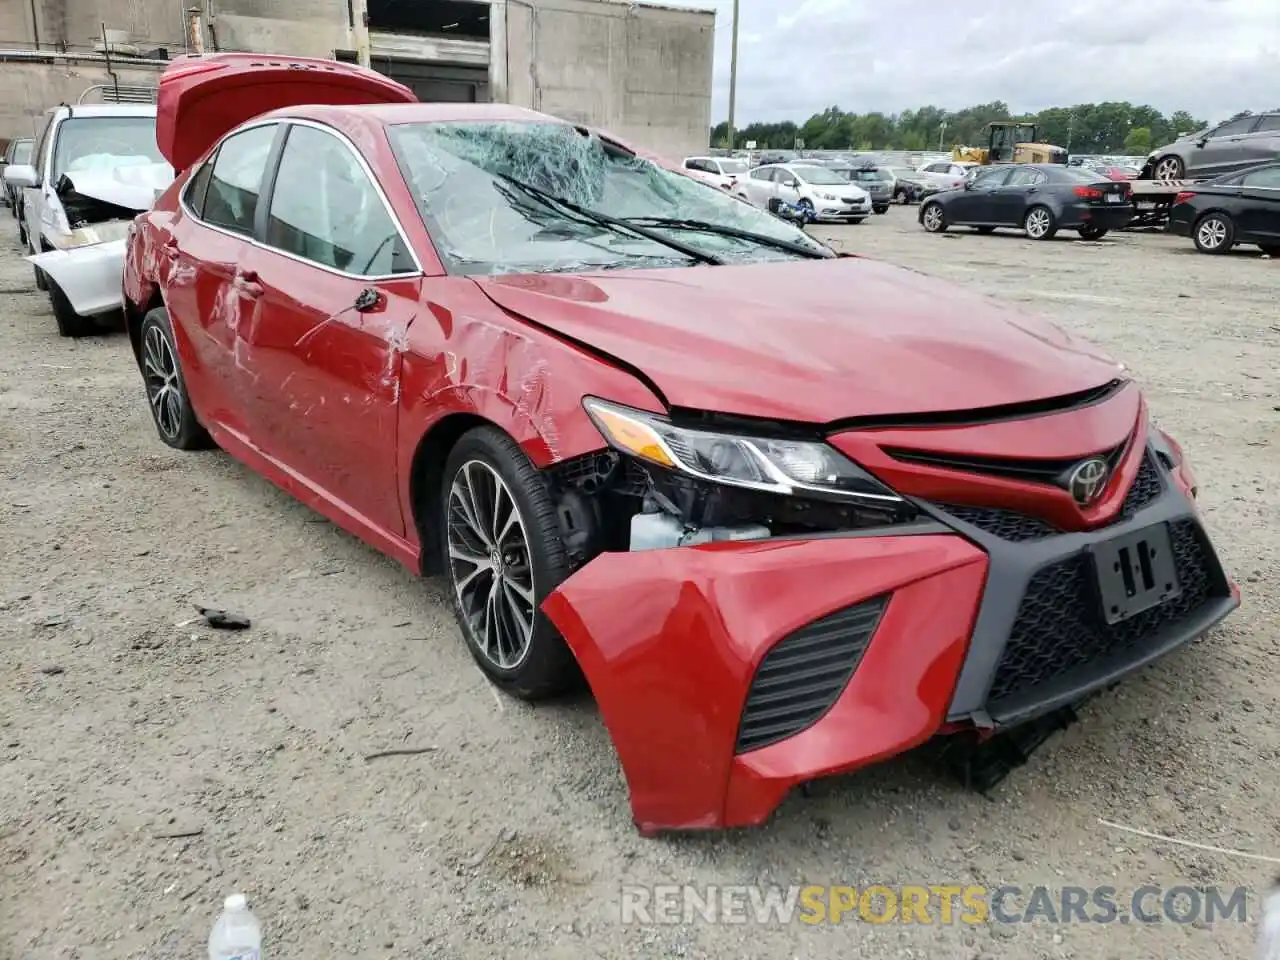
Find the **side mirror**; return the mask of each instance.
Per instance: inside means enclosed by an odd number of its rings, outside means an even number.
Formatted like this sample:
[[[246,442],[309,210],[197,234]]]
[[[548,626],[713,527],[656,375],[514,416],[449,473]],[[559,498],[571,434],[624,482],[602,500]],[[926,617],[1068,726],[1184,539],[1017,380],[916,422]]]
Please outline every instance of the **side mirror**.
[[[14,187],[23,188],[33,188],[39,186],[39,176],[33,165],[26,164],[10,164],[4,168],[3,177],[5,183]]]

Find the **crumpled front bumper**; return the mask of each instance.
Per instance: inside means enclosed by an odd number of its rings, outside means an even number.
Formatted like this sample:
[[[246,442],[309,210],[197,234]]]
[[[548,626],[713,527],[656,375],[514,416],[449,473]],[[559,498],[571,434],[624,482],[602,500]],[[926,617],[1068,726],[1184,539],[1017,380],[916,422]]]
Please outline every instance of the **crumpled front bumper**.
[[[929,519],[893,528],[802,538],[731,542],[598,556],[569,577],[542,606],[570,645],[595,695],[627,779],[635,823],[642,830],[742,827],[763,823],[793,786],[896,756],[939,734],[966,728],[988,730],[1016,725],[1115,682],[1213,627],[1239,605],[1239,591],[1222,569],[1194,505],[1195,482],[1175,444],[1164,437],[1155,448],[1138,447],[1126,469],[1135,471],[1121,516],[1093,530],[1030,535],[1018,525],[1044,523],[1004,511],[959,515],[919,500]],[[1104,623],[1087,572],[1091,553],[1104,544],[1162,526],[1169,531],[1182,591],[1166,603],[1114,625]],[[806,696],[816,705],[803,723],[794,722],[796,704]],[[1169,453],[1176,467],[1160,469],[1156,449]]]
[[[51,277],[68,299],[76,313],[82,316],[92,316],[120,309],[122,305],[122,278],[127,242],[124,238],[86,246],[50,251],[25,258]]]
[[[744,826],[762,823],[795,784],[859,767],[902,752],[928,739],[943,724],[982,594],[988,561],[982,551],[938,524],[920,524],[915,535],[847,536],[709,544],[705,546],[601,555],[573,574],[542,606],[569,643],[592,688],[627,778],[635,822],[641,831]],[[817,723],[784,740],[744,752],[737,748],[743,709],[758,664],[780,640],[826,614],[888,596],[874,631],[844,689]]]

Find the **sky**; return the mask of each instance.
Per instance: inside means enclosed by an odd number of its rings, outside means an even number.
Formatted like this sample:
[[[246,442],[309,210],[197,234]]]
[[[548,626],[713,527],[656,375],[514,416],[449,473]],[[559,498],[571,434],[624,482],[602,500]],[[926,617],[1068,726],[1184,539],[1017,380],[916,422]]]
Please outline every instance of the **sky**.
[[[1246,109],[1257,111],[1280,106],[1280,0],[908,0],[740,0],[737,126],[761,119],[801,121],[833,104],[852,112],[897,112],[931,103],[951,110],[1002,99],[1018,112],[1108,100],[1150,104],[1167,114],[1182,108],[1211,123]],[[718,10],[712,122],[727,119],[733,0],[660,0],[663,4]]]

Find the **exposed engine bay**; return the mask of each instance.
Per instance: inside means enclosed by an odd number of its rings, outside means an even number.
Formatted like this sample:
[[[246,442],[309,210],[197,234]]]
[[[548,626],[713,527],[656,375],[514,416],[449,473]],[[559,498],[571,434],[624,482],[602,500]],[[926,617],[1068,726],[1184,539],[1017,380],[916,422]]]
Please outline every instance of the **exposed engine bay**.
[[[703,481],[609,450],[565,461],[548,470],[562,531],[574,570],[603,552],[621,552],[684,546],[717,541],[760,539],[777,536],[839,532],[911,521],[913,508],[896,504],[881,508],[817,498],[778,495]]]

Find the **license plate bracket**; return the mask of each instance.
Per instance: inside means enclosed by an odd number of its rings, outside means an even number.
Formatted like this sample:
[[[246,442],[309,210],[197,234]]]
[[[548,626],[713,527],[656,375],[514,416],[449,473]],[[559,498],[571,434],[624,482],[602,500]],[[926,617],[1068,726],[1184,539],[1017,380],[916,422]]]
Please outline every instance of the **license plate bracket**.
[[[1097,587],[1102,616],[1108,625],[1119,623],[1178,596],[1181,592],[1168,524],[1161,523],[1091,546],[1088,551]]]

